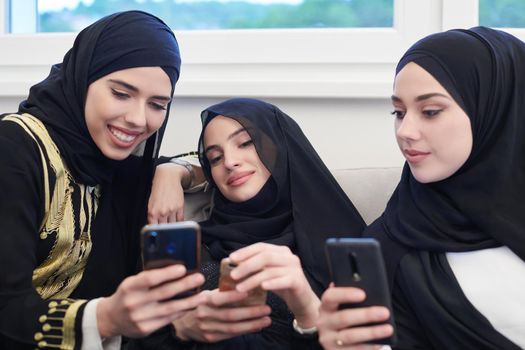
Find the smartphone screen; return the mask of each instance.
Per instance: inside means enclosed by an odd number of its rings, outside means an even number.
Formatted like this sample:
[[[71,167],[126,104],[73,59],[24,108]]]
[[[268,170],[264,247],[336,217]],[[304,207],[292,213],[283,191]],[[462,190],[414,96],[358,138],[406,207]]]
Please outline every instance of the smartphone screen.
[[[346,304],[340,305],[340,309],[347,308],[353,308],[373,306],[383,306],[389,308],[391,316],[387,322],[391,324],[394,328],[393,311],[391,304],[391,295],[387,280],[386,271],[379,242],[371,238],[331,238],[326,241],[326,253],[332,279],[336,287],[355,287],[364,290],[366,294],[366,298],[362,303]],[[396,339],[395,333],[391,338],[375,340],[371,343],[377,344],[393,344]]]
[[[176,223],[147,225],[142,230],[142,250],[144,269],[150,269],[159,268],[175,264],[183,264],[189,273],[198,271],[200,267],[200,228],[197,222],[190,221]]]

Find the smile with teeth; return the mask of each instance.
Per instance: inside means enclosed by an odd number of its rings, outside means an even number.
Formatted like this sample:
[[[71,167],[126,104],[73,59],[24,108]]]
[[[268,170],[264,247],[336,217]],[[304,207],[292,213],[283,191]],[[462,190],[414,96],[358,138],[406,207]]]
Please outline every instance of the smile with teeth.
[[[134,141],[137,137],[139,135],[131,135],[121,131],[112,127],[109,127],[109,129],[113,136],[114,136],[119,140],[123,142],[129,143]]]

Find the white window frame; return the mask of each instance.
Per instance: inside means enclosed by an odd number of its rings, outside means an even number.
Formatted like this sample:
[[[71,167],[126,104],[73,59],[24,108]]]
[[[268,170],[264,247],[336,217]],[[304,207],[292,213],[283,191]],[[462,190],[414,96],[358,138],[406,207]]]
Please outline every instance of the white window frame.
[[[384,98],[390,95],[395,64],[404,51],[418,39],[434,32],[459,27],[467,28],[478,24],[478,0],[394,0],[394,24],[392,28],[318,29],[282,29],[195,31],[174,31],[180,43],[183,62],[182,75],[176,90],[176,97],[227,97],[238,96],[304,98]],[[6,34],[6,0],[0,0],[0,96],[25,96],[30,86],[46,77],[51,65],[61,61],[64,54],[71,46],[76,34],[70,33]],[[525,30],[510,29],[512,33],[524,39]]]

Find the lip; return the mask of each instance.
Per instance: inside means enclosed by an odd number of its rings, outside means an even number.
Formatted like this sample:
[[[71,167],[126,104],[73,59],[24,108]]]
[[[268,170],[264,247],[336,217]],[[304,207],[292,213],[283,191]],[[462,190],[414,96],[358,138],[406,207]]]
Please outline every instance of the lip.
[[[107,129],[111,139],[113,143],[117,146],[121,148],[129,148],[134,146],[140,138],[139,136],[144,133],[140,131],[135,131],[118,127],[113,125],[108,125]],[[135,137],[133,139],[129,141],[125,141],[115,136],[112,132],[112,130],[114,130],[129,136]]]
[[[255,173],[252,171],[241,171],[243,172],[238,172],[233,174],[228,177],[227,181],[227,185],[237,187],[235,186],[239,186],[243,184],[250,179],[250,177]]]
[[[408,162],[413,164],[418,163],[424,160],[430,153],[431,152],[424,152],[416,150],[410,149],[405,149],[403,152],[405,157]]]

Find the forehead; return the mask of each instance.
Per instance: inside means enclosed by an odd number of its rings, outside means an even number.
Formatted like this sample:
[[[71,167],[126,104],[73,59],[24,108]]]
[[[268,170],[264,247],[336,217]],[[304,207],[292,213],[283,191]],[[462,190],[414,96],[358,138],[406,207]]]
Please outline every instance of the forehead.
[[[220,115],[215,117],[208,123],[204,132],[204,145],[219,144],[228,141],[229,136],[243,127],[239,122],[234,119]]]
[[[403,99],[406,98],[431,93],[439,93],[449,95],[448,91],[442,86],[438,80],[427,71],[417,64],[413,62],[409,62],[406,66],[402,68],[400,72],[396,75],[394,85],[394,95]]]
[[[140,90],[148,91],[150,93],[154,95],[162,95],[169,96],[171,92],[171,80],[164,70],[160,67],[134,67],[116,71],[108,74],[100,79],[108,80],[110,79],[124,82],[128,84],[132,85]]]

